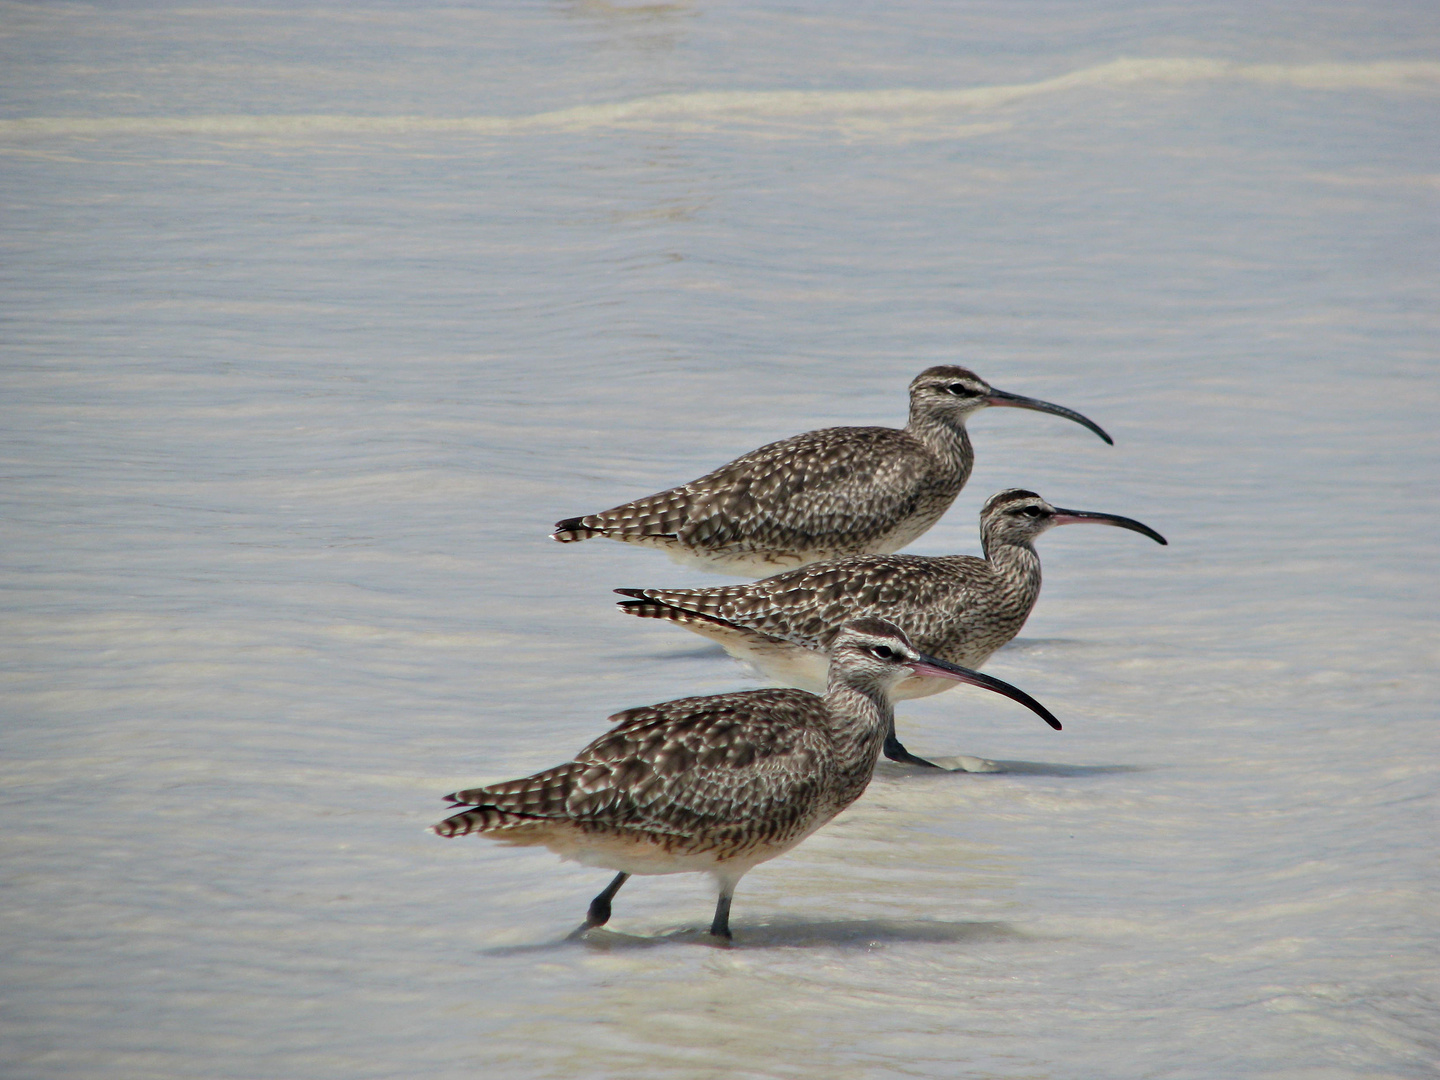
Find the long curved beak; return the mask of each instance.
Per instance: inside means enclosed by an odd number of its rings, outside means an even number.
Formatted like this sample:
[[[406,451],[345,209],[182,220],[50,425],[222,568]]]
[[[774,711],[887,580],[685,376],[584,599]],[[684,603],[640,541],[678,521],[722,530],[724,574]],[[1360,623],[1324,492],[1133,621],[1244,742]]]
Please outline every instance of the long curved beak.
[[[1113,439],[1099,426],[1078,412],[1067,408],[1031,398],[1002,391],[992,388],[990,393],[985,399],[988,405],[1021,408],[1044,412],[1067,418],[1090,430],[1109,445],[1113,445]]]
[[[1091,522],[1110,525],[1134,531],[1148,537],[1161,545],[1168,545],[1167,541],[1162,535],[1139,521],[1122,516],[1095,512],[1088,512],[1057,508],[1052,521],[1056,524]]]
[[[1023,691],[1004,681],[933,657],[921,655],[919,659],[907,664],[916,675],[949,679],[988,689],[1007,697],[1025,706],[1038,715],[1055,730],[1061,730],[1061,723],[1041,704]]]

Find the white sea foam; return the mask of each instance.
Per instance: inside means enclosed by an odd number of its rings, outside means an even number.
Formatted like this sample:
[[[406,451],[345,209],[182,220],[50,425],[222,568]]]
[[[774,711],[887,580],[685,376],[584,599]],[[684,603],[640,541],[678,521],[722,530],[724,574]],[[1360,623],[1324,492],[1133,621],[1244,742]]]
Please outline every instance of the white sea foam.
[[[577,106],[520,116],[474,116],[220,115],[198,116],[37,117],[0,120],[0,139],[190,135],[238,137],[300,137],[322,134],[376,135],[455,134],[500,137],[536,133],[579,133],[617,129],[688,130],[757,129],[798,123],[857,136],[891,134],[891,124],[940,123],[948,114],[986,112],[1031,99],[1096,88],[1123,89],[1211,82],[1250,83],[1310,90],[1433,93],[1440,89],[1440,62],[1416,61],[1304,64],[1247,64],[1207,58],[1121,59],[1035,82],[953,89],[797,90],[706,91],[656,95],[609,103]],[[955,127],[949,135],[982,134],[995,129],[987,124]]]

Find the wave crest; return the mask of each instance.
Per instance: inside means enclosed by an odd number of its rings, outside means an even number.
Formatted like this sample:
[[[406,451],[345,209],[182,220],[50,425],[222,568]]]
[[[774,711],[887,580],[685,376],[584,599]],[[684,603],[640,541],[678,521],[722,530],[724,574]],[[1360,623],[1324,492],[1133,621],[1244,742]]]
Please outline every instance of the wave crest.
[[[145,135],[298,136],[317,134],[374,134],[451,133],[497,136],[550,132],[569,133],[635,128],[702,131],[730,128],[816,127],[859,135],[920,129],[938,122],[948,136],[994,130],[995,124],[947,126],[942,122],[957,113],[971,115],[1029,99],[1081,89],[1209,82],[1247,83],[1333,91],[1433,92],[1440,88],[1440,62],[1388,61],[1366,63],[1248,64],[1201,58],[1123,59],[1036,82],[955,89],[885,89],[854,91],[707,91],[667,94],[611,103],[576,106],[527,115],[455,117],[310,115],[229,115],[170,117],[42,117],[0,120],[0,139],[65,136],[102,137]]]

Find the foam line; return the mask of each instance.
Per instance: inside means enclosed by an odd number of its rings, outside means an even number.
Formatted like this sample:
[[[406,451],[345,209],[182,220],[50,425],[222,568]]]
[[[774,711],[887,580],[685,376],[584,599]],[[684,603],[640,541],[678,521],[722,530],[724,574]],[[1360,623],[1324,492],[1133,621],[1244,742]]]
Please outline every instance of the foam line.
[[[53,136],[204,135],[235,136],[289,136],[321,133],[360,134],[459,133],[498,136],[547,132],[581,132],[627,127],[666,128],[706,122],[710,126],[751,126],[790,121],[820,121],[829,126],[890,120],[916,120],[950,112],[983,112],[1028,99],[1080,89],[1214,82],[1250,83],[1313,90],[1368,90],[1393,92],[1440,91],[1440,62],[1394,61],[1292,65],[1239,63],[1201,58],[1122,59],[1037,82],[943,90],[887,89],[860,91],[707,91],[660,95],[613,103],[577,106],[516,117],[488,116],[460,117],[305,115],[227,115],[176,117],[43,117],[0,120],[0,140]]]

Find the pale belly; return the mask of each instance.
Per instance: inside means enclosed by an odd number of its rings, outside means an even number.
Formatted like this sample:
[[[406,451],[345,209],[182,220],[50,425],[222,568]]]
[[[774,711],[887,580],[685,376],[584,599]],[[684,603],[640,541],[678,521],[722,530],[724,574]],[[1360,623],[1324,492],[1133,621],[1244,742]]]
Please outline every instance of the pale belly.
[[[709,551],[688,546],[670,537],[627,537],[623,542],[655,548],[665,552],[674,563],[708,572],[743,577],[760,578],[820,561],[860,554],[888,554],[899,550],[927,530],[935,521],[929,520],[858,546],[838,544],[832,547],[780,552],[739,552]]]
[[[807,828],[781,840],[750,845],[739,849],[719,850],[705,847],[703,841],[687,841],[675,846],[665,838],[636,831],[588,831],[567,823],[539,824],[484,833],[487,838],[515,846],[544,846],[564,859],[588,866],[645,876],[685,873],[710,873],[736,879],[754,866],[779,856],[796,846],[825,823],[826,819],[815,821]]]

